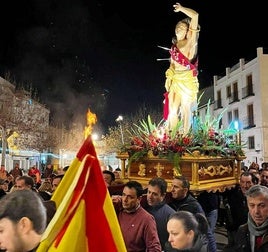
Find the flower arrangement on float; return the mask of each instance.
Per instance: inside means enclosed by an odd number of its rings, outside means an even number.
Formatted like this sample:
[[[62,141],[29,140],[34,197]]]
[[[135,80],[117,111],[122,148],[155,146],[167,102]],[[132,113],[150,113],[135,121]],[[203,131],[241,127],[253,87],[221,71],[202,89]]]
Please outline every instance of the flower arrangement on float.
[[[224,157],[237,156],[244,156],[243,147],[238,139],[238,130],[233,128],[223,129],[220,128],[220,121],[223,115],[224,111],[216,118],[212,117],[208,111],[203,121],[199,116],[194,116],[191,130],[185,134],[181,134],[182,124],[180,120],[174,129],[168,131],[166,123],[163,119],[158,123],[153,122],[149,114],[147,120],[143,119],[136,124],[134,124],[132,128],[128,130],[129,138],[129,142],[124,145],[122,151],[127,152],[129,156],[128,167],[132,162],[141,160],[144,158],[151,158],[153,157],[164,158],[174,163],[174,167],[179,169],[179,163],[181,158],[186,155],[191,155],[196,156],[196,152],[200,156]]]

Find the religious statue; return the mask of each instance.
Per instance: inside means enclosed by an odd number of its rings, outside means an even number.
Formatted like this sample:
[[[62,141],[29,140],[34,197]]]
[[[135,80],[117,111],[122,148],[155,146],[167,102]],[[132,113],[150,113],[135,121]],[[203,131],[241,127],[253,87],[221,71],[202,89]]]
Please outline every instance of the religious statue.
[[[199,88],[199,83],[197,77],[198,72],[197,69],[198,60],[197,55],[197,45],[200,28],[198,24],[198,13],[192,9],[184,7],[177,2],[174,6],[174,12],[182,12],[188,16],[188,17],[178,22],[175,28],[175,37],[172,42],[173,42],[170,51],[170,66],[166,73],[166,80],[165,84],[166,92],[165,97],[164,118],[167,122],[168,129],[171,130],[178,126],[179,118],[182,123],[183,128],[181,133],[187,134],[191,127],[193,117],[193,113],[197,108],[197,95]]]

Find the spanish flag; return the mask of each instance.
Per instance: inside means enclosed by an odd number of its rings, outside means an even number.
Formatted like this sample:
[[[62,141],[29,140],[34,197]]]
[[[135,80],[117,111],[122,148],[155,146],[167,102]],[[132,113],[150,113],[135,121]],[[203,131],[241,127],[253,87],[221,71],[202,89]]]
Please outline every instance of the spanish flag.
[[[67,252],[75,252],[79,251],[84,252],[97,252],[101,251],[118,252],[127,252],[121,231],[110,195],[104,182],[102,173],[90,135],[88,136],[63,178],[57,189],[51,198],[56,202],[57,210],[54,216],[43,235],[39,246],[36,252],[52,252],[56,251]]]

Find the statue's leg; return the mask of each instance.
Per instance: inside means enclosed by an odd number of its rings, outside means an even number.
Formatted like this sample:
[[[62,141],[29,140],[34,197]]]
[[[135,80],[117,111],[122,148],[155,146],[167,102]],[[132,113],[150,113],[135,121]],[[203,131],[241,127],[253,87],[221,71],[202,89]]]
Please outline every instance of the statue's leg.
[[[169,109],[168,124],[168,128],[171,130],[177,125],[178,121],[178,112],[180,104],[180,96],[179,96],[174,92],[170,92],[169,95]]]
[[[192,120],[192,111],[191,104],[193,104],[186,99],[182,99],[181,108],[181,113],[183,124],[183,133],[186,134],[187,134],[190,129]]]

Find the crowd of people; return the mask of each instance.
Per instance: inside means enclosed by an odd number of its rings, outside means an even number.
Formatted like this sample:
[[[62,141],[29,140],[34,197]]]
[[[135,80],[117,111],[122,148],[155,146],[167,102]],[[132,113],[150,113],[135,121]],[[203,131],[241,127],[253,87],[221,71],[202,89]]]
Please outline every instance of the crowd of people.
[[[4,165],[1,165],[0,172],[0,198],[7,193],[18,189],[22,189],[29,188],[38,192],[47,199],[49,199],[59,183],[64,174],[69,166],[65,166],[62,170],[54,170],[52,165],[48,164],[44,171],[41,172],[35,165],[31,166],[27,172],[25,172],[25,169],[20,168],[18,162],[16,162],[13,169],[9,173],[6,169]]]
[[[174,178],[171,184],[171,189],[167,193],[167,182],[161,177],[152,178],[149,182],[147,186],[143,187],[138,181],[130,181],[125,184],[121,195],[116,197],[111,195],[115,207],[126,245],[128,251],[210,251],[216,252],[217,248],[215,236],[215,226],[220,225],[220,221],[226,227],[228,236],[228,243],[223,251],[226,252],[240,252],[244,251],[251,252],[268,251],[268,182],[267,184],[268,163],[263,163],[260,168],[254,161],[249,167],[244,166],[239,177],[239,183],[234,187],[223,192],[203,192],[196,196],[190,192],[190,182],[183,176],[178,176]],[[224,206],[224,212],[219,211],[221,201]],[[148,212],[154,219],[148,218]],[[146,226],[150,222],[150,227]],[[131,229],[131,233],[126,231]],[[111,185],[107,187],[112,187],[115,185]]]
[[[160,177],[151,178],[146,186],[135,180],[125,181],[120,178],[120,170],[114,171],[106,170],[102,171],[104,181],[108,189],[120,186],[116,196],[111,194],[111,201],[113,202],[126,247],[128,252],[140,251],[169,252],[188,251],[217,252],[215,233],[215,227],[223,218],[222,222],[226,227],[228,235],[228,245],[224,248],[225,252],[237,252],[244,251],[251,252],[268,251],[268,175],[268,166],[266,162],[260,166],[253,162],[249,167],[244,166],[239,177],[239,184],[232,188],[223,192],[203,192],[198,195],[193,195],[190,190],[190,183],[185,176],[177,176],[172,180],[169,191],[167,181]],[[56,205],[50,198],[64,176],[64,172],[58,175],[53,172],[46,178],[42,177],[39,187],[36,178],[27,174],[18,175],[16,179],[10,180],[4,177],[0,178],[0,189],[3,193],[0,200],[0,225],[3,230],[0,234],[0,251],[13,251],[12,249],[22,249],[17,251],[34,251],[43,232],[53,217],[56,211]],[[28,232],[26,236],[19,237],[17,242],[13,241],[11,237],[6,238],[5,230],[11,230],[10,225],[16,228],[11,232]],[[27,204],[27,211],[16,211],[16,216],[6,213],[20,204]],[[7,177],[10,175],[1,165],[1,176],[5,173]],[[218,212],[220,208],[220,202],[223,202],[224,209],[222,213]],[[38,208],[38,214],[30,207]],[[22,228],[18,228],[21,223],[25,224]],[[19,199],[27,197],[24,202]],[[34,224],[36,218],[40,223]],[[116,179],[120,180],[120,183],[115,183]],[[30,242],[29,233],[33,238]],[[14,169],[18,170],[17,164]],[[16,226],[11,225],[15,222]]]
[[[125,181],[120,178],[120,170],[103,170],[103,179],[107,189],[110,193],[127,251],[132,252],[216,252],[217,248],[215,236],[215,229],[217,222],[226,226],[228,237],[228,245],[224,248],[225,252],[268,252],[268,163],[263,163],[260,168],[255,162],[248,167],[244,166],[243,170],[239,177],[239,183],[233,188],[224,192],[202,192],[197,196],[192,194],[190,190],[190,182],[185,176],[174,176],[169,192],[167,181],[160,177],[152,178],[146,186],[135,180]],[[50,199],[60,183],[69,166],[64,167],[60,173],[55,174],[52,165],[48,164],[42,175],[36,166],[32,166],[25,175],[17,162],[11,171],[7,172],[3,164],[0,169],[0,251],[8,251],[33,252],[37,249],[44,231],[56,212],[56,203]],[[165,87],[167,92],[166,100],[167,110],[164,117],[170,130],[177,126],[179,117],[183,123],[183,134],[187,133],[191,126],[192,114],[196,107],[196,99],[199,85],[197,77],[198,71],[197,45],[200,29],[197,12],[176,2],[174,6],[174,12],[182,12],[188,17],[179,21],[175,28],[175,34],[170,51],[170,65],[166,73]]]
[[[1,165],[0,174],[0,225],[1,229],[0,236],[0,251],[14,251],[26,252],[28,251],[35,252],[40,242],[41,237],[47,226],[56,212],[56,206],[55,202],[51,200],[52,194],[53,194],[69,166],[67,166],[57,175],[57,171],[53,170],[52,165],[48,165],[42,177],[40,170],[34,165],[26,172],[19,167],[19,163],[15,163],[14,168],[8,173],[4,165]]]

